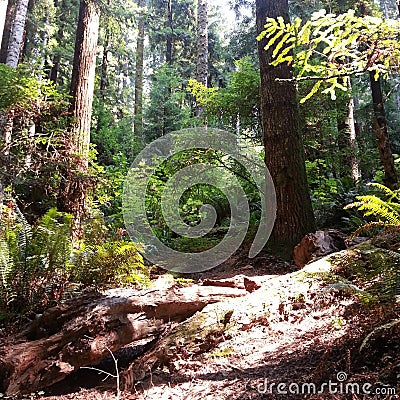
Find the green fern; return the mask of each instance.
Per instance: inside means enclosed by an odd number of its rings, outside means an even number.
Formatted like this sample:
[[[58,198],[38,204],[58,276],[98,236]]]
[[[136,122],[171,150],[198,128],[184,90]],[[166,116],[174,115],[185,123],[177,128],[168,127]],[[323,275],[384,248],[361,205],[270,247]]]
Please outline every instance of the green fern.
[[[66,214],[60,213],[53,209],[49,210],[35,226],[31,227],[15,203],[11,201],[7,207],[3,206],[3,211],[0,218],[0,307],[1,313],[22,313],[29,310],[40,311],[52,304],[61,297],[66,277],[66,266],[68,262],[71,249],[70,236],[71,217]]]
[[[346,206],[345,209],[357,208],[360,211],[362,211],[365,217],[373,217],[375,221],[367,223],[358,228],[356,232],[351,236],[355,237],[365,232],[370,232],[377,227],[400,226],[400,190],[394,191],[381,184],[374,183],[370,185],[384,192],[385,198],[384,200],[376,195],[370,194],[372,195],[357,196],[357,201]]]

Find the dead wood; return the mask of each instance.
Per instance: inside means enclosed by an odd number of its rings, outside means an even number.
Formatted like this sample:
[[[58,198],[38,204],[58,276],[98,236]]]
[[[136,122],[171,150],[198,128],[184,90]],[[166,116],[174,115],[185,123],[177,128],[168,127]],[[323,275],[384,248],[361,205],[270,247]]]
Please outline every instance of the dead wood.
[[[168,322],[181,322],[201,310],[208,304],[217,302],[225,298],[244,296],[247,292],[242,289],[222,287],[212,287],[192,285],[185,287],[174,287],[162,290],[155,289],[143,291],[128,289],[117,289],[108,291],[97,298],[90,297],[78,298],[50,309],[37,318],[22,334],[14,338],[15,342],[1,345],[0,351],[0,391],[9,395],[34,392],[61,380],[69,374],[83,366],[98,364],[103,359],[108,356],[108,349],[115,352],[126,344],[162,334]]]

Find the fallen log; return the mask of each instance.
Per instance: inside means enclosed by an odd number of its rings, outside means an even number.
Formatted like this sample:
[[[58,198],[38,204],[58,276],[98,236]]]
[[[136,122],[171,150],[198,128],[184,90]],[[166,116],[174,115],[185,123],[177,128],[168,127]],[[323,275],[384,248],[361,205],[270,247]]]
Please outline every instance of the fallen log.
[[[130,343],[160,335],[169,322],[181,322],[203,309],[206,305],[218,302],[225,298],[243,296],[247,294],[245,289],[191,285],[184,287],[174,286],[163,290],[155,289],[140,291],[129,289],[118,289],[110,290],[95,298],[91,296],[72,300],[48,310],[38,317],[24,332],[13,339],[14,343],[4,344],[0,347],[0,392],[12,395],[30,393],[51,385],[63,379],[69,374],[84,366],[97,364],[109,355],[108,350],[115,351]]]
[[[178,371],[182,356],[189,358],[206,352],[214,348],[221,342],[227,338],[226,329],[236,308],[237,311],[239,304],[232,299],[209,305],[183,322],[175,326],[170,330],[164,333],[155,344],[153,349],[147,352],[132,363],[130,367],[121,373],[122,389],[126,391],[132,391],[138,381],[142,380],[156,368],[166,366],[170,372],[174,372]]]

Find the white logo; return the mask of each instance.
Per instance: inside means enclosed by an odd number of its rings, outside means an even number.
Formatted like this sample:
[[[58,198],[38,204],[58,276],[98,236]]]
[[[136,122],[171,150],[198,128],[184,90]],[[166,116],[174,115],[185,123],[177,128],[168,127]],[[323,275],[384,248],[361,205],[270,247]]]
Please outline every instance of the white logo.
[[[150,178],[162,163],[177,153],[197,149],[210,149],[236,161],[250,174],[260,195],[262,208],[260,223],[249,253],[249,257],[255,257],[265,245],[271,233],[275,221],[276,211],[276,201],[275,190],[271,176],[259,154],[249,146],[238,143],[237,137],[225,131],[208,128],[193,128],[175,132],[157,139],[147,146],[135,159],[125,181],[123,197],[123,211],[126,228],[132,240],[143,243],[145,250],[145,256],[149,261],[171,271],[189,273],[208,270],[220,264],[227,259],[239,248],[245,237],[249,226],[250,216],[249,203],[245,193],[236,175],[224,167],[207,163],[192,164],[183,168],[170,178],[163,188],[161,203],[162,216],[170,229],[180,235],[190,238],[204,237],[214,226],[217,215],[215,208],[209,204],[204,204],[200,210],[206,215],[197,226],[190,226],[182,218],[179,211],[179,201],[185,191],[194,185],[207,184],[216,187],[225,195],[229,202],[231,219],[229,228],[223,239],[211,249],[198,253],[185,253],[169,248],[155,235],[147,218],[145,199]]]

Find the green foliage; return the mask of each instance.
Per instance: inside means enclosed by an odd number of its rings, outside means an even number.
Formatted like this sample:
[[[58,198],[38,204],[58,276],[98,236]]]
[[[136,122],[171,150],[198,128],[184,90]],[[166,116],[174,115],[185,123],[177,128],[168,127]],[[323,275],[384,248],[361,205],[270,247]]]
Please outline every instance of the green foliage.
[[[71,280],[76,283],[80,283],[86,286],[89,285],[103,286],[121,284],[136,284],[142,286],[148,286],[150,282],[149,277],[149,269],[144,266],[142,257],[140,253],[141,249],[139,245],[131,242],[119,241],[96,244],[83,244],[79,250],[75,251],[72,257],[72,264],[70,268]]]
[[[54,209],[49,210],[38,222],[33,228],[29,225],[22,214],[14,203],[10,202],[8,207],[3,207],[0,221],[0,313],[23,313],[31,310],[39,312],[52,305],[62,297],[67,279],[66,267],[68,262],[71,246],[70,240],[71,216],[58,212]]]
[[[31,75],[26,65],[21,64],[15,69],[0,63],[0,110],[5,110],[12,107],[30,107],[33,101],[43,101],[49,98],[49,97],[59,99],[62,97],[60,95],[55,89],[51,83],[45,80],[39,80]]]
[[[336,89],[347,91],[346,76],[361,74],[367,71],[375,71],[375,79],[379,76],[388,77],[391,72],[398,70],[400,55],[400,49],[398,38],[400,25],[399,21],[369,16],[357,17],[354,10],[349,10],[345,13],[336,15],[327,13],[324,9],[311,15],[311,19],[303,24],[301,18],[296,18],[293,23],[285,23],[282,17],[275,19],[268,18],[263,32],[259,35],[258,40],[267,39],[266,50],[274,46],[272,65],[295,62],[299,70],[297,79],[312,79],[316,81],[312,89],[301,101],[304,102],[324,87],[322,93],[329,94],[332,99],[336,99]]]
[[[195,98],[198,105],[204,107],[208,120],[209,125],[213,125],[231,130],[236,128],[239,122],[241,132],[251,136],[261,136],[261,107],[260,78],[259,73],[254,63],[250,59],[250,57],[245,57],[235,62],[235,71],[228,75],[228,82],[225,88],[208,88],[199,82],[193,79],[189,80],[188,90]]]
[[[367,243],[351,251],[348,251],[334,257],[333,261],[335,266],[333,272],[340,275],[339,282],[342,282],[342,286],[341,291],[349,291],[356,295],[360,300],[366,304],[375,304],[378,302],[394,301],[400,276],[400,254],[396,252],[384,249],[373,247]]]
[[[94,198],[95,202],[99,207],[104,216],[105,223],[113,233],[117,231],[118,228],[124,227],[124,224],[122,212],[122,197],[124,182],[128,172],[129,168],[128,162],[124,154],[118,154],[113,157],[113,164],[105,166],[103,170],[98,175],[98,183]]]
[[[193,149],[189,151],[177,153],[158,166],[155,172],[150,178],[145,200],[148,220],[154,232],[160,239],[169,243],[173,243],[178,247],[188,249],[184,239],[171,241],[174,235],[164,219],[161,207],[161,197],[166,184],[170,178],[180,170],[193,164],[206,163],[215,166],[222,176],[225,171],[235,174],[242,186],[247,196],[254,219],[252,223],[256,224],[259,219],[257,211],[260,202],[259,193],[256,189],[253,181],[244,167],[234,160],[210,149],[206,150],[200,149]],[[208,204],[215,208],[217,216],[216,226],[220,227],[230,223],[230,208],[228,200],[221,190],[211,185],[205,184],[196,184],[185,191],[179,200],[179,212],[184,222],[189,225],[194,226],[200,222],[203,216],[200,210],[202,205]],[[193,248],[209,248],[208,242],[214,238],[210,238],[197,242],[191,239]],[[224,182],[221,177],[219,184],[231,185],[229,181]]]
[[[163,64],[158,69],[151,78],[152,84],[149,95],[149,101],[144,111],[144,134],[147,142],[175,131],[189,126],[195,121],[191,121],[190,110],[185,103],[185,97],[186,93],[182,89],[184,85],[182,77],[170,66]]]
[[[372,183],[371,186],[384,193],[385,198],[383,199],[374,194],[371,194],[357,197],[357,201],[346,206],[345,209],[356,208],[363,213],[364,216],[368,217],[372,217],[375,221],[363,225],[352,235],[355,236],[359,235],[363,232],[371,232],[377,227],[397,226],[400,225],[400,206],[399,202],[400,198],[400,190],[392,190],[381,184],[376,183]]]

